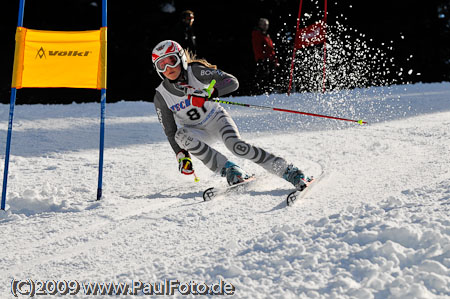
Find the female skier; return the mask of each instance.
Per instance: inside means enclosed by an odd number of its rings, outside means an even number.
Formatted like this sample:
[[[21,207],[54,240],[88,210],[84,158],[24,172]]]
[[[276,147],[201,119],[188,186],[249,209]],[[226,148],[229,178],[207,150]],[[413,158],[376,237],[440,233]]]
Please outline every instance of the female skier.
[[[229,185],[238,184],[249,178],[248,174],[222,154],[210,146],[215,140],[221,140],[230,151],[236,156],[251,160],[271,173],[283,178],[293,184],[297,190],[302,190],[306,187],[304,174],[297,168],[287,163],[285,159],[276,156],[258,147],[249,144],[242,139],[235,123],[231,117],[218,103],[207,100],[231,93],[237,89],[239,85],[238,80],[233,76],[220,70],[203,59],[197,59],[187,52],[175,41],[165,40],[156,45],[152,52],[152,60],[158,74],[163,81],[156,89],[154,100],[157,115],[170,144],[174,151],[179,164],[179,170],[182,174],[191,175],[194,171],[190,154],[199,159],[208,168],[226,178]],[[213,79],[217,82],[212,89],[207,89]]]

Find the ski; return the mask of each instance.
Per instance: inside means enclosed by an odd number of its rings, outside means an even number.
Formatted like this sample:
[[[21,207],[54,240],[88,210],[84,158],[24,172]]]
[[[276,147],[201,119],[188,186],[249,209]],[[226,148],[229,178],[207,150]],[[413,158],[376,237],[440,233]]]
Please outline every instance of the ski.
[[[232,191],[241,190],[245,188],[248,184],[256,180],[255,176],[251,176],[251,177],[247,179],[240,183],[234,185],[221,187],[213,187],[206,189],[203,193],[203,197],[204,201],[209,201],[220,196],[222,196]]]

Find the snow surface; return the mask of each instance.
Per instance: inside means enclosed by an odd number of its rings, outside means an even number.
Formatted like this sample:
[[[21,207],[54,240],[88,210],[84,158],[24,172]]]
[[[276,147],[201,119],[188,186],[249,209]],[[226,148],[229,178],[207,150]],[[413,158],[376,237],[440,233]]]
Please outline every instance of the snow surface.
[[[369,126],[293,114],[225,105],[241,129],[243,138],[287,159],[314,176],[322,165],[328,174],[304,199],[292,207],[285,207],[284,197],[293,188],[286,182],[265,172],[259,166],[239,158],[232,159],[259,178],[247,191],[206,203],[201,200],[201,191],[210,186],[225,184],[224,179],[213,174],[194,157],[194,164],[201,182],[195,183],[192,177],[178,174],[176,160],[158,122],[152,102],[120,102],[107,105],[103,200],[96,201],[100,104],[96,103],[63,105],[16,105],[12,142],[6,212],[0,210],[0,230],[2,234],[0,264],[0,298],[11,298],[11,279],[58,280],[76,280],[80,282],[160,282],[166,279],[212,284],[222,280],[235,285],[235,298],[450,298],[450,83],[434,83],[360,89],[323,94],[299,94],[228,98],[235,101],[366,120]],[[9,105],[0,105],[0,147],[5,148]],[[216,148],[231,156],[221,143]],[[80,291],[77,297],[90,297]]]

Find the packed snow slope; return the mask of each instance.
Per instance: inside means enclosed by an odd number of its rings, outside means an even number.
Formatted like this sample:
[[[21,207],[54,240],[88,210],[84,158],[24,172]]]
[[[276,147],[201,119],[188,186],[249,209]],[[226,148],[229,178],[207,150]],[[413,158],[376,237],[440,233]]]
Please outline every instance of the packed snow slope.
[[[158,122],[152,103],[143,101],[107,104],[103,197],[101,201],[96,201],[100,104],[96,103],[64,105],[17,105],[15,110],[7,198],[7,211],[0,211],[0,230],[2,234],[0,264],[0,298],[11,298],[11,282],[15,280],[52,281],[75,281],[79,283],[137,282],[157,284],[169,279],[192,285],[222,283],[234,285],[234,298],[450,298],[450,83],[434,83],[371,88],[322,94],[271,95],[228,98],[232,101],[284,108],[367,121],[367,125],[272,111],[224,105],[238,124],[244,139],[290,161],[310,175],[316,175],[323,166],[326,175],[305,198],[289,208],[283,201],[292,188],[288,183],[267,173],[259,166],[231,155],[220,142],[214,145],[247,171],[256,175],[258,180],[246,190],[209,202],[202,202],[202,191],[208,187],[227,184],[224,179],[212,173],[194,158],[193,163],[201,182],[195,183],[193,177],[179,174],[175,157]],[[0,147],[5,149],[9,105],[0,105]],[[76,297],[88,297],[82,285]],[[185,297],[176,291],[175,297]],[[135,298],[130,294],[119,297]]]

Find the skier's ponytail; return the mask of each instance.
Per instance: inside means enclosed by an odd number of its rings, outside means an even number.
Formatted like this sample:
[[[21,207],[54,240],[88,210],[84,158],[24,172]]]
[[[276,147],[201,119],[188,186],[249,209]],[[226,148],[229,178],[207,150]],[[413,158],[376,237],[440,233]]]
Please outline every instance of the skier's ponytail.
[[[203,58],[197,58],[196,55],[189,50],[185,50],[185,54],[187,59],[187,62],[188,64],[193,63],[199,63],[209,68],[216,69],[217,69],[217,66],[210,63],[205,59]]]

